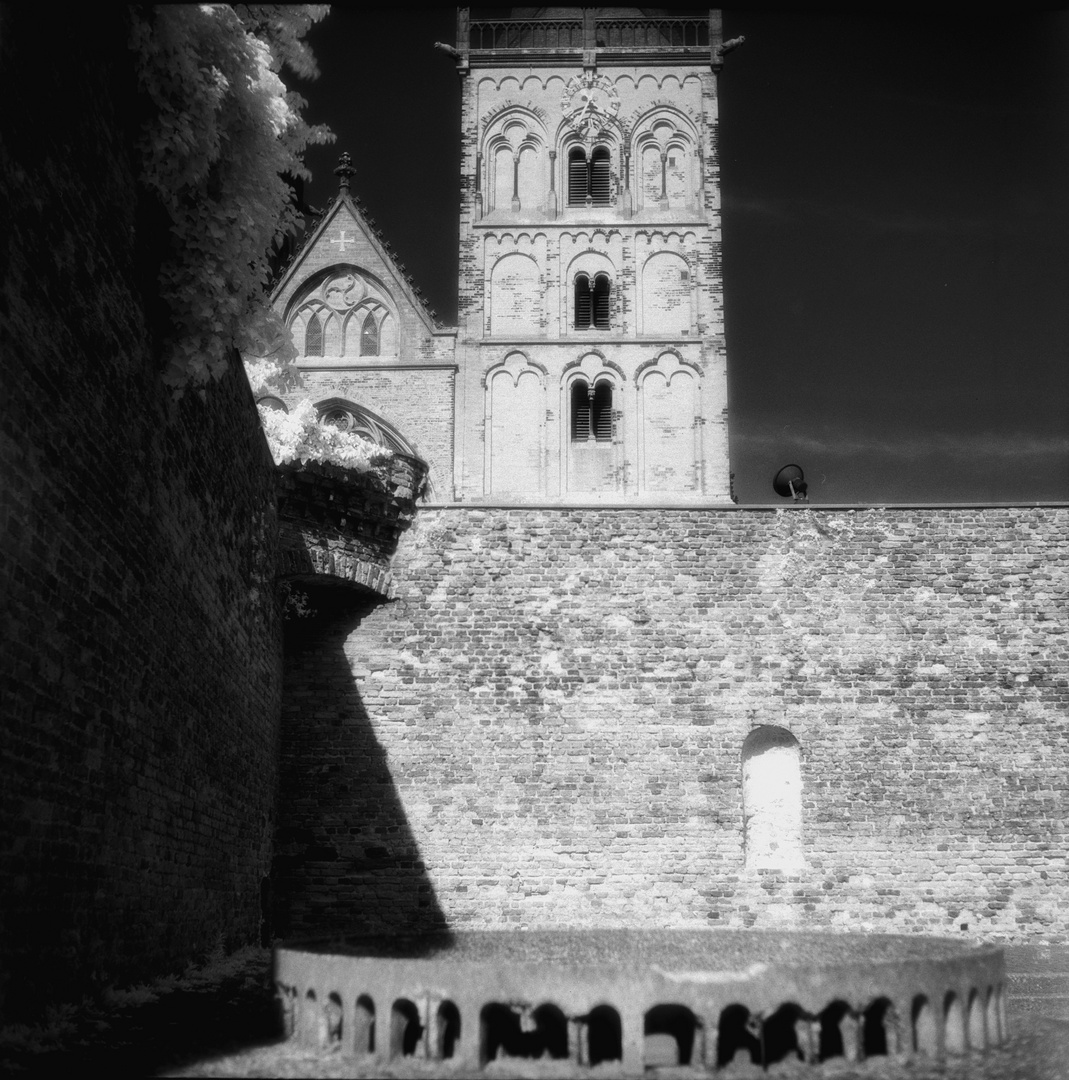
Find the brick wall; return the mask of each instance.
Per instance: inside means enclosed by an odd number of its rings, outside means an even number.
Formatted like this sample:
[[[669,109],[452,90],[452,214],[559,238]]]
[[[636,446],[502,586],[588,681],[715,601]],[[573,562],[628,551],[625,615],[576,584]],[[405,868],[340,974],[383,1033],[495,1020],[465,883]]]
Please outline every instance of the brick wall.
[[[77,997],[105,983],[145,979],[182,966],[219,944],[231,947],[259,939],[262,882],[269,869],[276,773],[281,647],[273,590],[276,536],[273,469],[244,378],[236,366],[219,384],[175,402],[157,377],[151,339],[152,215],[139,201],[131,153],[137,99],[122,9],[69,13],[45,34],[35,9],[7,5],[2,14],[0,68],[5,105],[0,133],[0,206],[6,214],[0,334],[4,359],[2,458],[3,731],[0,794],[0,963],[3,1019],[30,1017],[49,999]]]
[[[831,510],[446,510],[422,510],[393,562],[397,600],[330,624],[323,649],[307,645],[287,675],[284,818],[303,833],[288,851],[300,868],[300,889],[286,901],[291,929],[371,928],[386,914],[407,926],[444,918],[455,926],[812,926],[1018,938],[1064,934],[1069,925],[1064,778],[1069,768],[1069,639],[1065,632],[1069,509],[1046,508]],[[746,868],[741,753],[748,734],[758,727],[784,728],[801,757],[803,866],[795,870]],[[308,778],[296,766],[302,760],[330,776]],[[331,854],[317,869],[309,852]]]

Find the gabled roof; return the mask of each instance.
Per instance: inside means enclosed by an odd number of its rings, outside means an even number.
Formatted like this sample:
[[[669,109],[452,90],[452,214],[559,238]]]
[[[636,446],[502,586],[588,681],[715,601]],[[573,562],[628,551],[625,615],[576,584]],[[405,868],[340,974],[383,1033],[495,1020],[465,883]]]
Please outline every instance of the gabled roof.
[[[444,327],[403,263],[397,259],[390,244],[383,238],[382,231],[376,227],[374,219],[365,214],[361,199],[349,192],[349,179],[353,172],[348,153],[343,153],[335,172],[340,178],[339,191],[309,229],[304,239],[281,270],[271,288],[269,303],[273,304],[295,279],[302,276],[302,269],[310,254],[339,215],[347,215],[361,232],[392,276],[393,282],[425,323],[429,332],[441,331]]]

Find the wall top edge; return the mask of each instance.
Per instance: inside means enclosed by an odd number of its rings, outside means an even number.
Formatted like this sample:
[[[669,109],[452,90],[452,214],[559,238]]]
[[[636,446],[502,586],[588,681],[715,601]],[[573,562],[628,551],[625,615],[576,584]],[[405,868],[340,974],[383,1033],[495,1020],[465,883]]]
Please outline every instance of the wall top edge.
[[[741,505],[728,502],[703,503],[655,502],[614,503],[578,502],[573,503],[495,502],[432,502],[419,504],[418,510],[439,510],[553,510],[568,512],[588,510],[712,512],[833,511],[837,512],[919,510],[1014,509],[1069,509],[1069,502],[1044,501],[1038,502],[886,503],[799,504],[749,504]]]

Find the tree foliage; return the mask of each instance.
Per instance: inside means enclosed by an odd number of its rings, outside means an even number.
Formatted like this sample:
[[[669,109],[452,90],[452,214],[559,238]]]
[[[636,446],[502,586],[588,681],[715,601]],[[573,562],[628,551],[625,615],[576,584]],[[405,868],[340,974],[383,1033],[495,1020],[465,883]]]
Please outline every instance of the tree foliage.
[[[170,243],[160,271],[159,290],[170,316],[163,343],[166,382],[177,388],[205,383],[226,371],[234,347],[267,356],[285,338],[264,305],[271,251],[300,221],[285,174],[308,179],[301,156],[308,145],[334,140],[325,126],[310,126],[300,116],[305,100],[287,89],[280,76],[284,64],[303,78],[319,73],[303,35],[328,12],[327,6],[245,5],[168,5],[132,11],[131,41],[140,84],[152,107],[139,141],[142,182],[159,198],[170,219]]]

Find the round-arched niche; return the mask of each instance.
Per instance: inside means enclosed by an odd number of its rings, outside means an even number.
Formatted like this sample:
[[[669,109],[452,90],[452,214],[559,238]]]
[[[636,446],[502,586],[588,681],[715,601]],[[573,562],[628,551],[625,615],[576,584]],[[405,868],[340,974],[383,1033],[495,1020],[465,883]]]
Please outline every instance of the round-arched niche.
[[[741,752],[744,830],[745,864],[748,869],[799,870],[804,864],[802,829],[802,789],[800,747],[796,738],[785,728],[764,724],[752,730],[745,739]]]

